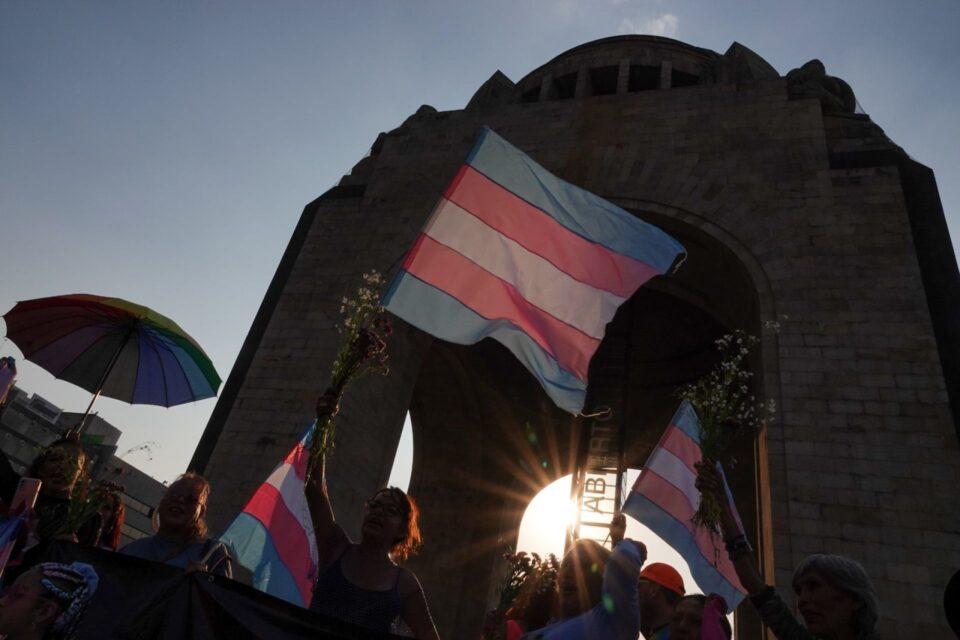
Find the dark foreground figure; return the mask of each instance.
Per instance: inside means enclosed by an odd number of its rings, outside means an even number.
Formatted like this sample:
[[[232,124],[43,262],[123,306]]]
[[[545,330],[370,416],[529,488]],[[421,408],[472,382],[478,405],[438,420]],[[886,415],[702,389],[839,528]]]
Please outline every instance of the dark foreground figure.
[[[181,568],[65,542],[53,542],[44,549],[43,559],[69,563],[78,560],[93,566],[99,576],[99,584],[77,628],[76,640],[104,640],[115,638],[122,640],[252,640],[256,639],[285,640],[395,640],[399,637],[367,630],[329,617],[319,615],[263,593],[233,580],[203,572],[185,572]]]

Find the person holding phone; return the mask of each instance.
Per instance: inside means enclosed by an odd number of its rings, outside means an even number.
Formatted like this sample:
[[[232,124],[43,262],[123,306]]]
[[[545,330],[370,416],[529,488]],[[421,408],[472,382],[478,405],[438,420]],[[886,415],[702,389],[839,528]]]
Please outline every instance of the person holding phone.
[[[88,458],[78,438],[68,436],[57,440],[42,450],[35,458],[23,477],[37,479],[42,483],[30,519],[35,537],[41,542],[56,539],[68,540],[91,546],[98,546],[102,519],[98,514],[94,514],[78,525],[69,525],[70,502],[75,499],[82,499],[90,479],[87,470]],[[12,469],[7,457],[0,454],[0,499],[8,509],[12,506],[13,498],[22,477]]]

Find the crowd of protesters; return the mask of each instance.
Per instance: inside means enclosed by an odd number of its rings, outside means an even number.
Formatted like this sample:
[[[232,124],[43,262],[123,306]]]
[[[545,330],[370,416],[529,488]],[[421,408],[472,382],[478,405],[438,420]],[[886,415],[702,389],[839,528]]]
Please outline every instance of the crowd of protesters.
[[[553,589],[528,600],[505,621],[503,640],[693,640],[731,640],[727,604],[718,595],[689,593],[677,569],[660,562],[646,564],[647,550],[643,543],[625,538],[625,518],[620,514],[611,525],[612,552],[592,541],[579,541],[563,556]],[[318,571],[310,610],[387,634],[402,620],[418,640],[439,640],[423,590],[415,574],[399,564],[417,552],[421,542],[416,503],[402,490],[391,487],[379,490],[366,501],[358,542],[351,540],[335,518],[327,490],[325,461],[320,459],[304,488],[317,541]],[[738,526],[721,478],[713,467],[697,465],[699,491],[714,494],[723,506],[721,533],[734,568],[760,618],[778,640],[868,640],[874,638],[881,607],[869,577],[858,562],[842,556],[817,554],[804,559],[796,568],[791,583],[802,624],[777,592],[763,581],[755,563],[753,550]],[[25,563],[21,571],[4,574],[5,588],[0,599],[0,636],[9,639],[70,639],[99,581],[95,569],[88,564]],[[124,506],[116,493],[95,512],[77,522],[70,518],[70,499],[88,483],[85,453],[75,437],[54,442],[37,456],[26,475],[43,481],[29,522],[34,541],[65,540],[117,551]],[[156,534],[119,548],[120,553],[195,571],[204,571],[230,578],[234,572],[229,551],[221,542],[210,538],[204,521],[211,487],[201,475],[186,472],[168,487],[156,512]],[[0,455],[0,498],[9,505],[19,478]],[[317,409],[320,418],[337,413],[337,397],[329,392],[319,399]],[[953,598],[960,597],[960,578],[953,579]]]

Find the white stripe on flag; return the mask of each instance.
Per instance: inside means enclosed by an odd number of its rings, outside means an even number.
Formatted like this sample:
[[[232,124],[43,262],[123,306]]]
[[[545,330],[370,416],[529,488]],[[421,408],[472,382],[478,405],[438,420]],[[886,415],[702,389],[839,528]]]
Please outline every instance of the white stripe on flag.
[[[273,471],[264,484],[270,485],[277,489],[286,507],[304,530],[309,543],[311,561],[316,565],[318,561],[318,551],[308,504],[304,492],[304,481],[298,476],[294,467],[288,463],[283,463]]]
[[[700,493],[695,487],[696,475],[679,458],[666,449],[658,447],[649,458],[646,468],[652,471],[677,488],[684,494],[695,512],[699,507],[700,501]]]
[[[602,340],[606,326],[625,299],[576,280],[540,256],[528,250],[515,241],[503,235],[454,203],[442,199],[434,215],[423,231],[426,235],[459,253],[489,272],[514,286],[524,298],[537,307],[592,337]]]

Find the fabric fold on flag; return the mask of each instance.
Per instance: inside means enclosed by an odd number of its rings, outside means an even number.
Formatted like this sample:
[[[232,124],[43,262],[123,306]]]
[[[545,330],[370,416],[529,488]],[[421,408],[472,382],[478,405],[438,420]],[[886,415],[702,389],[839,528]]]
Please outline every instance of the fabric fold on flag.
[[[309,607],[317,572],[318,554],[311,517],[304,493],[304,488],[310,448],[315,428],[315,422],[307,430],[301,439],[255,493],[220,538],[231,550],[235,559],[253,573],[253,587],[302,607]]]
[[[545,391],[558,406],[574,414],[582,411],[587,389],[589,364],[619,306],[652,277],[664,274],[685,249],[673,237],[596,195],[557,178],[491,130],[484,128],[468,157],[442,197],[381,301],[395,315],[439,338],[459,344],[473,344],[489,336],[505,345],[537,379]]]
[[[715,593],[722,596],[733,611],[746,595],[718,533],[715,537],[706,529],[692,525],[692,518],[700,503],[700,492],[695,488],[696,474],[694,465],[702,460],[699,439],[699,420],[692,405],[686,399],[681,404],[658,444],[653,450],[625,502],[622,511],[646,526],[678,552],[688,564],[693,577],[704,594]]]

